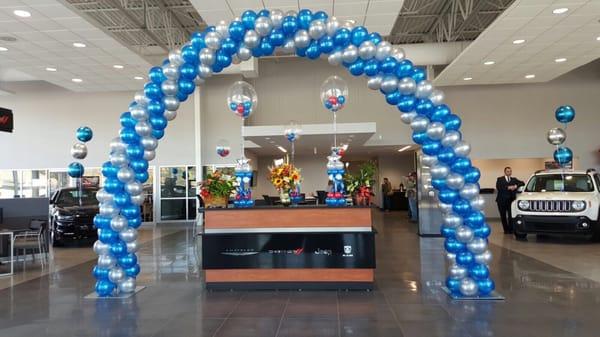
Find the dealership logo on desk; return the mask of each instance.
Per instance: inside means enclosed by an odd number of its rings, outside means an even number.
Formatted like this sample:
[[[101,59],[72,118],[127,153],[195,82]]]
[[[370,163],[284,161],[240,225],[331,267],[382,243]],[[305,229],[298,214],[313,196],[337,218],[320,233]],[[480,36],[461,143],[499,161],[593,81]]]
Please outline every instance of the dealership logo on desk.
[[[352,248],[352,246],[350,245],[345,245],[344,248],[344,252],[343,256],[346,257],[353,257]]]
[[[228,249],[220,253],[223,255],[234,256],[249,256],[258,254],[260,253],[252,249]]]

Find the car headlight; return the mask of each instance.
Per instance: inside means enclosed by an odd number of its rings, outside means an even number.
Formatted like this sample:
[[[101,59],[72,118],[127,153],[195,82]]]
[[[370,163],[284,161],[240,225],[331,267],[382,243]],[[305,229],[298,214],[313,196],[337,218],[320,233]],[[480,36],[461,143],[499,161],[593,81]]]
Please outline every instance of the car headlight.
[[[527,200],[519,200],[518,203],[518,208],[522,210],[528,210],[530,207],[530,202]]]
[[[585,201],[577,200],[576,200],[572,202],[572,209],[576,211],[581,211],[585,209],[586,208],[586,204]]]
[[[73,215],[65,214],[60,214],[60,212],[57,216],[57,220],[60,221],[72,221],[74,219]]]

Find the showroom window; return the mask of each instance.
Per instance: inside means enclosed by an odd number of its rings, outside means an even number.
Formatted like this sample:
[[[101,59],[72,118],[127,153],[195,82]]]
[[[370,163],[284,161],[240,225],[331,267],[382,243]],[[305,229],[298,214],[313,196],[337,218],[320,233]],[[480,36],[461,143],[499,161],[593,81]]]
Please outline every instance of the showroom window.
[[[170,166],[166,167],[160,167],[160,221],[181,221],[194,220],[196,216],[196,170],[194,166]]]
[[[48,170],[34,170],[24,169],[22,170],[0,170],[0,198],[29,198],[48,197]]]

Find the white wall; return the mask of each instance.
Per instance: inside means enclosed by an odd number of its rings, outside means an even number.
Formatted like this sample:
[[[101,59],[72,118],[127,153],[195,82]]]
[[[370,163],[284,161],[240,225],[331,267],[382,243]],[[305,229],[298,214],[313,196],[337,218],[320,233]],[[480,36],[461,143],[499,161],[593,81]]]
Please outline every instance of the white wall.
[[[89,155],[81,162],[88,167],[101,166],[108,158],[110,140],[117,136],[120,128],[119,115],[126,110],[133,97],[134,92],[114,92],[76,93],[45,84],[34,83],[15,86],[16,95],[0,96],[0,106],[13,110],[15,123],[14,133],[0,133],[0,146],[3,150],[3,155],[0,161],[0,169],[37,168],[65,168],[73,160],[70,155],[70,147],[76,142],[75,131],[78,127],[85,125],[91,127],[95,137],[88,144]],[[150,165],[194,164],[194,130],[193,95],[184,102],[178,112],[178,117],[170,123],[157,150],[157,157]]]

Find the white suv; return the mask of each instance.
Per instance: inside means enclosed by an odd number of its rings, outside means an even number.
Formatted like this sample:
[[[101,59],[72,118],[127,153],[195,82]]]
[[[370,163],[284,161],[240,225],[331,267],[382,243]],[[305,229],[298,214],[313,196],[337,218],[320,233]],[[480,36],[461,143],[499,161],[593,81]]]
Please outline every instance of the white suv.
[[[600,223],[599,219],[600,201],[600,176],[593,170],[582,171],[566,170],[548,170],[546,171],[539,171],[532,175],[511,206],[515,236],[519,239],[524,239],[529,234],[577,234],[591,236],[596,240],[600,239]]]

